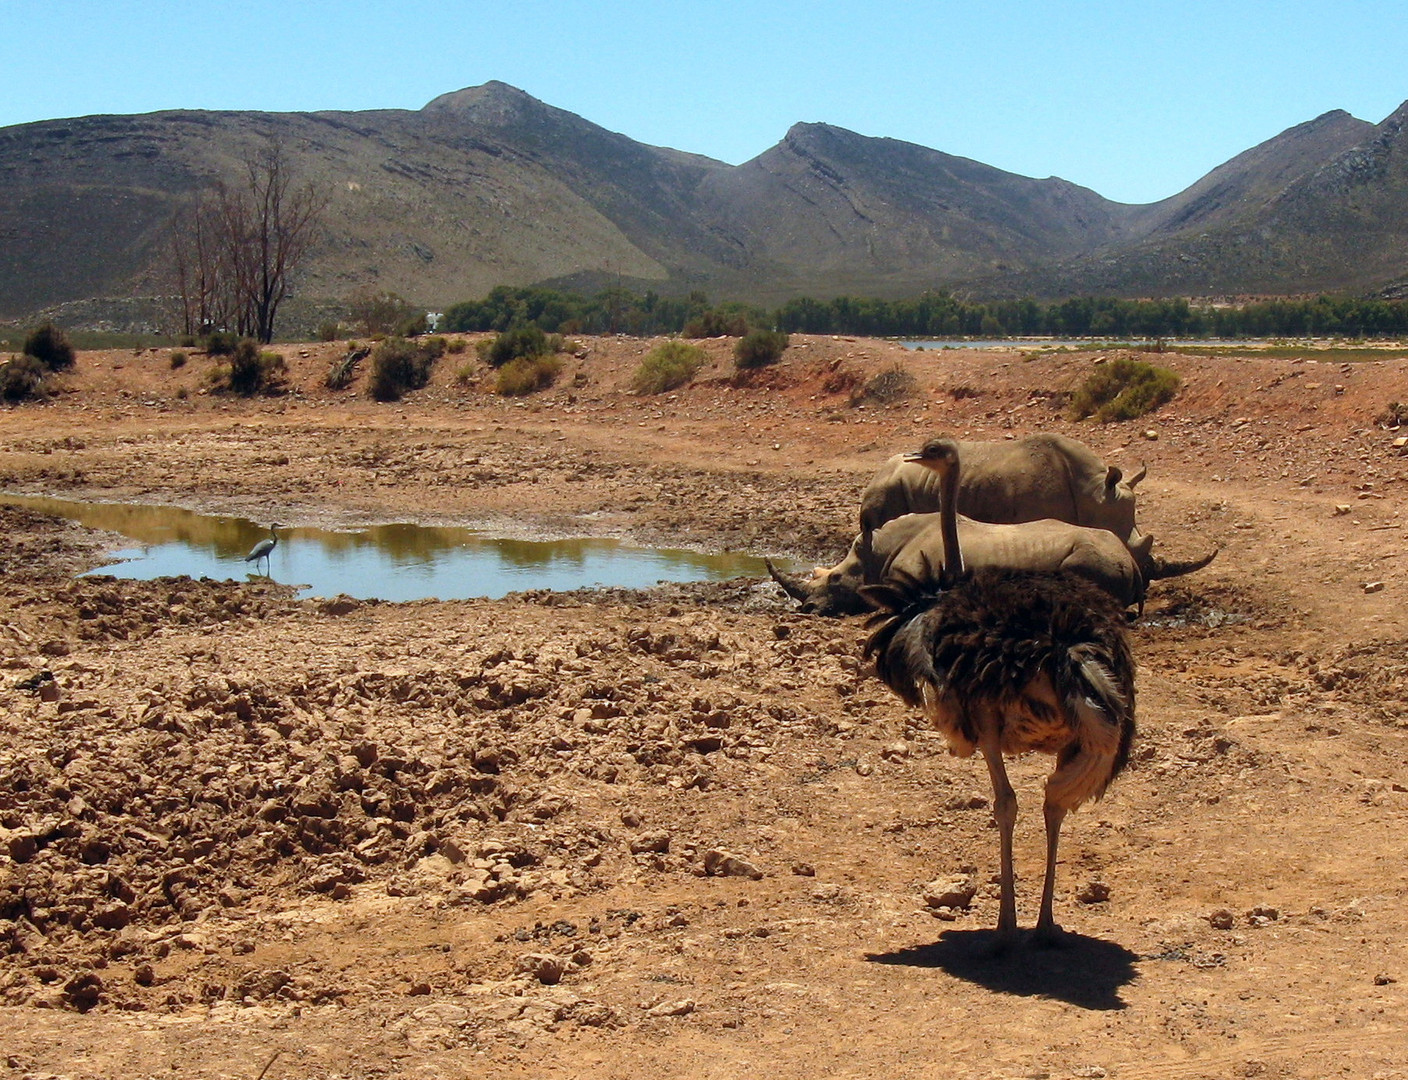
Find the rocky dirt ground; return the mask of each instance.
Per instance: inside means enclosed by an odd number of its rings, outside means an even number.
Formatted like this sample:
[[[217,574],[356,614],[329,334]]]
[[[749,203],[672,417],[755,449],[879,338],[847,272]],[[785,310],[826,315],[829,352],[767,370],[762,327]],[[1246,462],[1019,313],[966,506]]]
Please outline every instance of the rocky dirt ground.
[[[1309,348],[1300,359],[1152,356],[1184,378],[1177,399],[1144,421],[1104,426],[1062,420],[1062,399],[1108,351],[905,351],[890,342],[798,336],[781,365],[737,386],[722,341],[695,385],[652,399],[626,390],[646,341],[590,338],[553,390],[520,402],[496,398],[466,353],[444,359],[431,386],[392,406],[321,387],[339,345],[287,346],[291,391],[247,401],[205,392],[206,357],[173,369],[170,350],[85,353],[52,401],[0,412],[0,488],[184,506],[292,523],[457,522],[519,535],[608,535],[831,562],[845,549],[863,481],[884,458],[938,432],[988,439],[1052,429],[1078,436],[1117,464],[1148,462],[1139,519],[1165,556],[1223,549],[1206,571],[1153,587],[1146,617],[1135,625],[1141,733],[1129,772],[1066,825],[1056,903],[1070,947],[991,957],[997,847],[982,765],[953,758],[860,663],[863,622],[800,616],[769,581],[403,604],[306,597],[280,582],[74,578],[100,561],[113,540],[14,506],[0,508],[8,539],[0,563],[0,1077],[485,1077],[1408,1078],[1408,661],[1403,493],[1408,466],[1378,418],[1408,391],[1405,351],[1349,365]],[[1019,913],[1031,925],[1041,865],[1040,786],[1048,759],[1017,764]],[[918,380],[914,395],[895,405],[855,399],[858,387],[899,363]]]

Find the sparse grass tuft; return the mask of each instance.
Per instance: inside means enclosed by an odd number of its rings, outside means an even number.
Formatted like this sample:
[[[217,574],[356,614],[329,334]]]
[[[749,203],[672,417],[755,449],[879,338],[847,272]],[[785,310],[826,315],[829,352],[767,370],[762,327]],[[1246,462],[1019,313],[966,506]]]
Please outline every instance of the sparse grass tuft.
[[[342,390],[351,385],[357,366],[372,352],[369,346],[361,346],[352,340],[343,356],[333,361],[324,380],[325,387],[334,390]]]
[[[1121,357],[1096,368],[1073,395],[1069,414],[1071,419],[1078,420],[1093,415],[1101,423],[1129,420],[1145,415],[1173,398],[1180,383],[1180,377],[1171,370],[1130,358]]]

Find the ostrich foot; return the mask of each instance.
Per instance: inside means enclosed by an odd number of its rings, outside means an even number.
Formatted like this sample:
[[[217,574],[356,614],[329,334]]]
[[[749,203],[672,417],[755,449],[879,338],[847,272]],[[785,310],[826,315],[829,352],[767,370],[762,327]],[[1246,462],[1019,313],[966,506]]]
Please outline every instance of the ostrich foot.
[[[1066,947],[1070,942],[1070,937],[1061,927],[1052,921],[1039,922],[1032,932],[1032,940],[1035,945],[1047,948],[1059,948]]]

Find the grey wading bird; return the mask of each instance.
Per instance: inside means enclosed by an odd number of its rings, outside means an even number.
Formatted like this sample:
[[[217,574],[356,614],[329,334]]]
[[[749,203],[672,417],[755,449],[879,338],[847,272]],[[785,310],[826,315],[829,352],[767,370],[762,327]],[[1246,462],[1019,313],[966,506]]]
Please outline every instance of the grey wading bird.
[[[983,568],[964,570],[955,511],[959,450],[952,440],[931,440],[908,459],[934,470],[943,480],[943,569],[936,574],[940,591],[907,573],[861,590],[875,609],[865,655],[874,657],[878,676],[907,704],[923,710],[945,736],[952,752],[963,757],[979,750],[986,761],[994,793],[994,815],[1000,831],[1000,911],[997,929],[999,949],[1018,939],[1013,860],[1013,832],[1018,805],[1004,765],[1004,756],[1039,751],[1056,755],[1056,765],[1045,786],[1046,868],[1035,938],[1049,943],[1061,938],[1052,910],[1059,832],[1066,813],[1099,796],[1127,762],[1134,731],[1134,667],[1122,605],[1103,590],[1068,572]]]
[[[283,526],[279,523],[270,523],[270,536],[259,541],[244,558],[245,562],[255,561],[257,573],[259,560],[263,559],[268,560],[271,553],[277,545],[278,539],[275,529]]]

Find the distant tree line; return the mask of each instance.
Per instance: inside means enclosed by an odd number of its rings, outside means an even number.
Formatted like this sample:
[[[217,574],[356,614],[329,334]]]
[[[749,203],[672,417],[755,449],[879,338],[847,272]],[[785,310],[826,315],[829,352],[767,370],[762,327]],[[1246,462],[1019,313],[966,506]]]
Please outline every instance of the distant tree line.
[[[1251,302],[1235,306],[1194,305],[1185,299],[1129,300],[1105,297],[1082,297],[1047,303],[1026,299],[979,302],[963,300],[941,291],[901,300],[850,297],[793,299],[772,310],[736,303],[712,305],[702,292],[672,298],[614,287],[590,296],[532,287],[496,287],[484,299],[451,306],[440,328],[449,331],[503,331],[519,325],[533,325],[548,333],[587,334],[620,332],[634,335],[679,334],[687,337],[740,336],[750,329],[766,328],[789,332],[913,338],[1042,336],[1119,338],[1242,337],[1375,337],[1408,335],[1408,301],[1332,296]]]
[[[497,286],[483,300],[462,302],[447,308],[439,328],[449,332],[502,331],[531,324],[548,333],[575,334],[623,333],[638,336],[684,333],[692,337],[741,336],[751,327],[771,327],[775,316],[766,310],[737,303],[713,305],[701,291],[681,297],[663,297],[651,290],[639,295],[623,288],[612,288],[587,296],[540,288]]]

